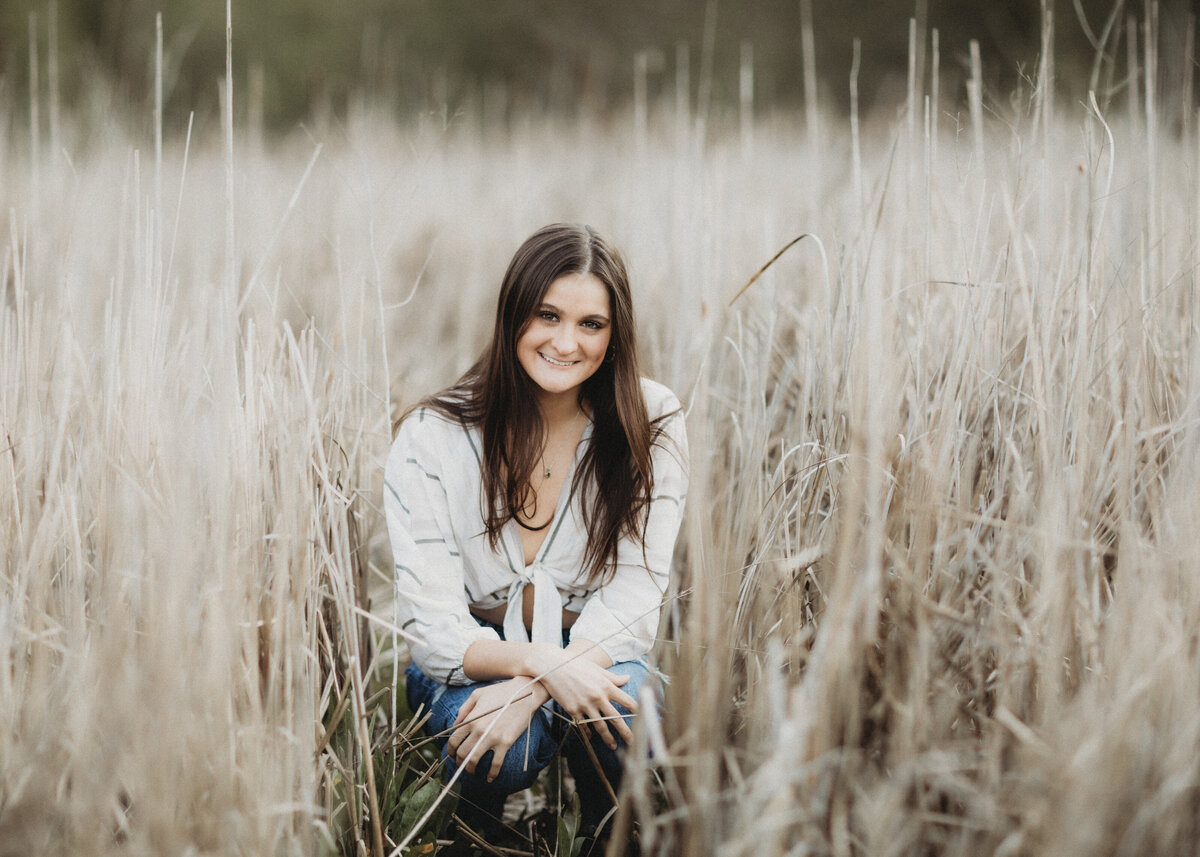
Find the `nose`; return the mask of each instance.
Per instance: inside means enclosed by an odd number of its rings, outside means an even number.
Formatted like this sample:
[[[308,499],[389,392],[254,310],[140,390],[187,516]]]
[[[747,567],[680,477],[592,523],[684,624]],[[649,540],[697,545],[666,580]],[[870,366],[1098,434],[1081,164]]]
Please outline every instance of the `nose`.
[[[570,355],[575,351],[576,345],[576,339],[574,331],[570,325],[563,324],[558,327],[552,340],[552,343],[556,351],[561,355]]]

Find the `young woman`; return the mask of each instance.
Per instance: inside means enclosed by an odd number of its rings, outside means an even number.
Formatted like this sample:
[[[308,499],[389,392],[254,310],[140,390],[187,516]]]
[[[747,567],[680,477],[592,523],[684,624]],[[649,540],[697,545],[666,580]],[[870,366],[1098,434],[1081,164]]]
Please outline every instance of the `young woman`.
[[[610,808],[622,772],[618,752],[628,742],[664,595],[687,487],[687,445],[680,403],[666,387],[640,377],[629,281],[621,257],[587,225],[555,224],[539,230],[518,249],[503,279],[491,343],[471,369],[451,387],[423,401],[403,418],[386,465],[385,507],[394,560],[397,612],[414,661],[406,673],[407,697],[414,710],[431,711],[428,730],[441,737],[449,776],[461,765],[459,814],[475,827],[498,825],[506,795],[529,786],[561,747],[575,780],[586,826],[600,823]],[[582,742],[590,741],[600,771]]]

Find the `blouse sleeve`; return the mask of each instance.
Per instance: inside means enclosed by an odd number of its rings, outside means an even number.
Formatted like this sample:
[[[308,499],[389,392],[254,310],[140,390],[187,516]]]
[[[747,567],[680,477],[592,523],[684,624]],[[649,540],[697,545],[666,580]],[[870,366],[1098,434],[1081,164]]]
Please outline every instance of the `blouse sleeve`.
[[[456,429],[434,414],[424,409],[414,412],[402,424],[389,453],[385,474],[384,505],[394,562],[395,606],[398,624],[409,635],[408,644],[414,661],[429,677],[452,686],[471,683],[461,670],[466,649],[478,639],[500,639],[494,630],[477,625],[467,607],[463,566],[451,523],[449,494],[455,486],[448,486],[443,466],[450,454],[447,431]],[[466,498],[455,496],[455,502],[466,502]]]
[[[662,407],[651,410],[651,415],[672,414],[660,424],[662,430],[651,451],[654,483],[645,532],[644,547],[637,539],[624,538],[618,545],[616,570],[610,581],[590,596],[571,630],[571,637],[596,642],[615,663],[639,659],[649,651],[655,641],[661,605],[669,584],[671,560],[682,517],[688,482],[688,447],[683,413],[677,399],[664,388],[659,388],[667,395]]]

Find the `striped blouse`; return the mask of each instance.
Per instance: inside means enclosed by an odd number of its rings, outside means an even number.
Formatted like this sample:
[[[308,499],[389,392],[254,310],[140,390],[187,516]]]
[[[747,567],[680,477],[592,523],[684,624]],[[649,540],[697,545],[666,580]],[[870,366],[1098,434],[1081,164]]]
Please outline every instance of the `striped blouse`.
[[[615,574],[603,587],[587,588],[581,573],[587,538],[579,495],[568,490],[593,428],[589,419],[546,537],[532,564],[525,565],[518,524],[510,520],[493,550],[484,531],[480,433],[425,407],[412,412],[401,424],[386,464],[384,504],[393,553],[397,620],[405,632],[414,661],[428,676],[454,686],[471,683],[461,670],[465,652],[476,639],[500,639],[494,629],[479,626],[467,607],[489,609],[508,603],[504,625],[505,639],[562,643],[562,610],[579,612],[570,637],[594,641],[616,662],[641,659],[653,644],[687,489],[687,438],[679,400],[663,385],[643,378],[642,385],[650,418],[670,414],[652,451],[654,486],[643,545],[628,537],[619,542]],[[533,634],[527,633],[522,616],[523,588],[534,583]]]

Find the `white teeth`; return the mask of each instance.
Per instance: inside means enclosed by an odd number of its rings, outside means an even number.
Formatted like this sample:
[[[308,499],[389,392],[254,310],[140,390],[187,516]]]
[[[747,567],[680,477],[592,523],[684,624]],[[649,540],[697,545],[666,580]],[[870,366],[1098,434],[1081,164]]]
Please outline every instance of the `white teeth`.
[[[572,362],[563,362],[555,360],[539,352],[539,356],[540,356],[545,360],[555,366],[566,367],[574,364]]]

